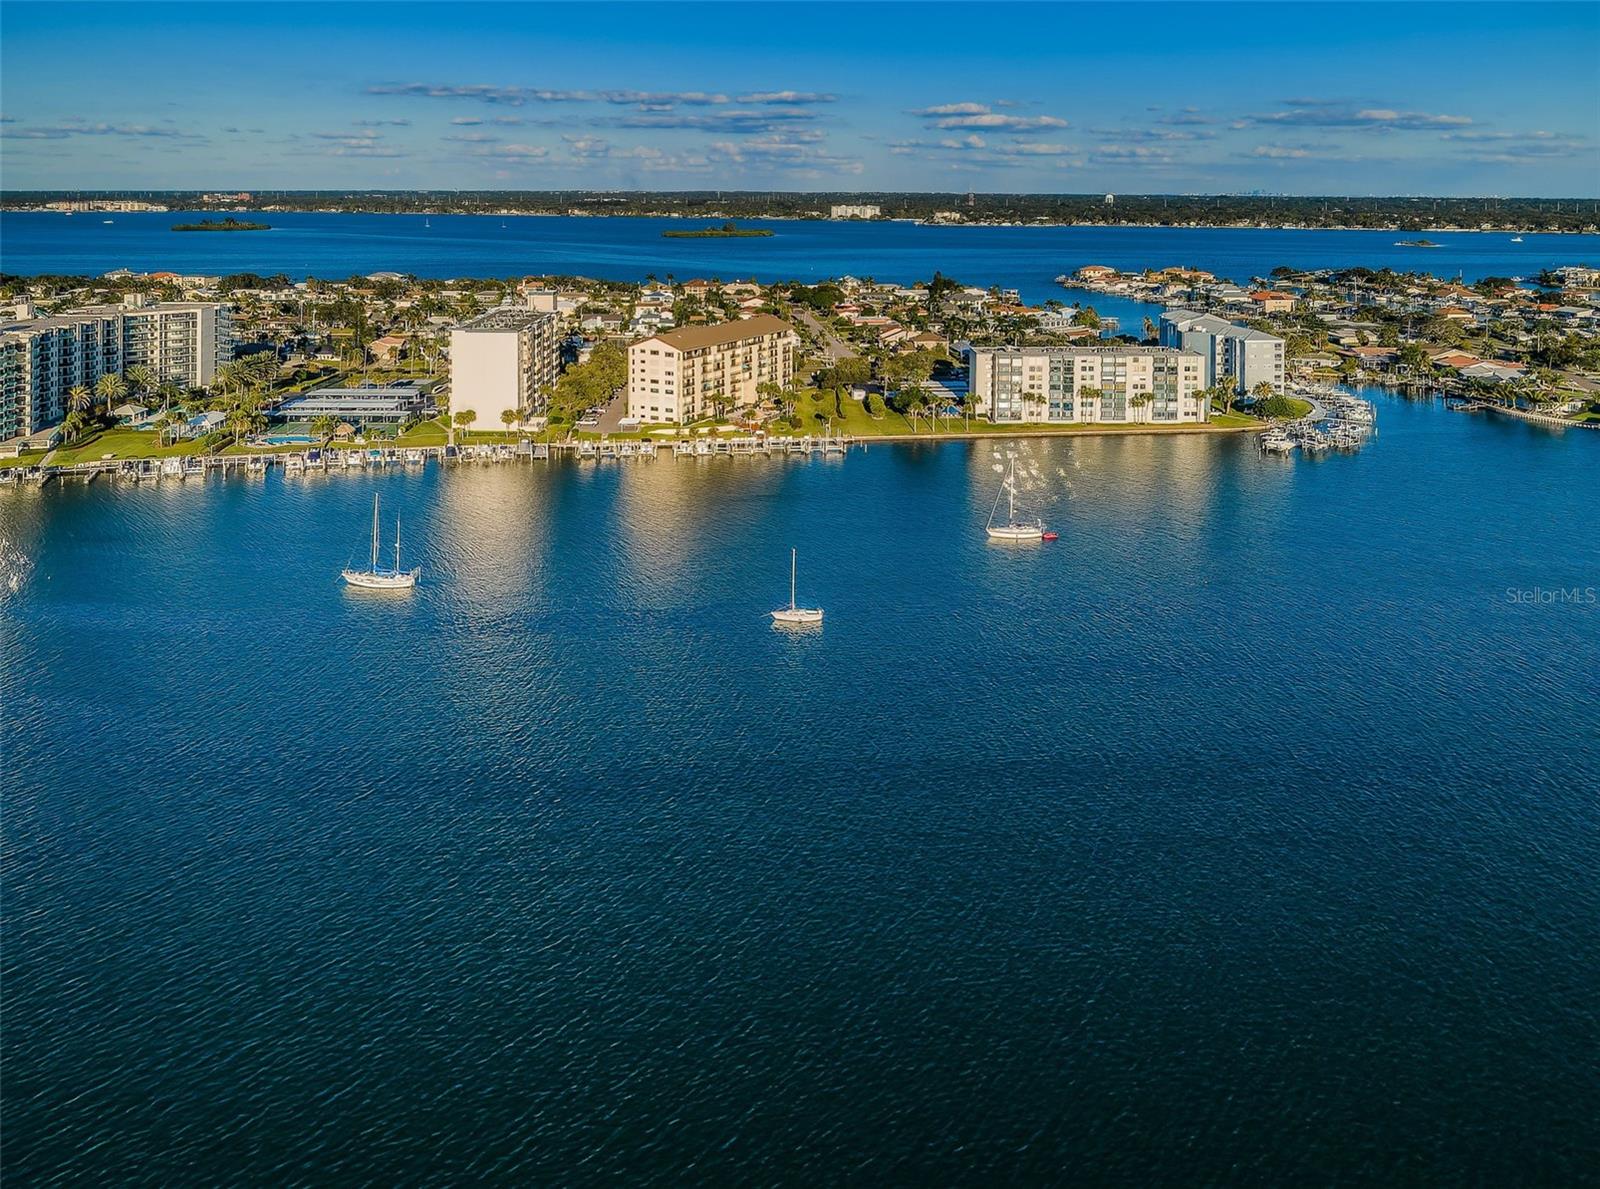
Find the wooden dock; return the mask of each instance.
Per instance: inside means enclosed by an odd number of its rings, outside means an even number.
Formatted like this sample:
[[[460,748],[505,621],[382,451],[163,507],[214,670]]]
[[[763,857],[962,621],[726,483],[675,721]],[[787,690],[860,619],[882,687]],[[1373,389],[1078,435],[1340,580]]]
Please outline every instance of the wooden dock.
[[[188,481],[217,475],[259,478],[275,468],[290,476],[421,468],[429,463],[447,466],[545,462],[561,459],[597,463],[630,460],[654,461],[661,452],[676,457],[799,457],[842,455],[857,441],[849,436],[770,437],[762,435],[714,438],[708,436],[654,440],[578,440],[425,447],[360,447],[177,456],[148,459],[101,459],[66,465],[0,468],[0,486],[42,486],[54,480],[79,479],[87,483],[99,477],[141,483],[169,480]]]

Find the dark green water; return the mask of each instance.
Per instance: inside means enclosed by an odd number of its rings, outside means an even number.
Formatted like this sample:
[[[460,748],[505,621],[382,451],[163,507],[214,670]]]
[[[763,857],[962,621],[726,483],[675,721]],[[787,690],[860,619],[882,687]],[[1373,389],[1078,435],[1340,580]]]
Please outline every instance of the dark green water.
[[[1031,499],[1063,539],[1021,551],[983,540],[1000,446],[876,447],[842,461],[719,460],[547,466],[3,491],[3,847],[0,851],[0,1160],[7,1183],[413,1183],[476,1179],[546,1183],[1583,1183],[1600,1167],[1600,746],[1600,609],[1581,592],[1600,586],[1600,436],[1542,431],[1383,399],[1379,438],[1360,456],[1265,461],[1242,439],[1089,438],[1018,445]],[[333,581],[364,536],[373,491],[404,518],[426,578],[411,598],[359,597]],[[800,548],[801,593],[828,610],[820,633],[775,632],[764,613],[785,599],[789,546]]]

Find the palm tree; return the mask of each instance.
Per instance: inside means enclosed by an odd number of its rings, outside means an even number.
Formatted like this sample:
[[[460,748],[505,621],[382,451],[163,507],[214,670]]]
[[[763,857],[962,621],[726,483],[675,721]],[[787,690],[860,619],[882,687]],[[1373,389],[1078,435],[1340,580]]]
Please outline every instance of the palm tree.
[[[126,369],[124,376],[137,398],[143,398],[156,388],[157,378],[151,368],[143,364],[136,364]]]
[[[127,394],[127,383],[121,376],[114,373],[106,373],[95,382],[95,393],[105,402],[107,419],[109,420],[114,403],[121,400]]]
[[[477,418],[476,411],[469,409],[463,409],[454,413],[452,418],[455,425],[465,431]]]
[[[337,431],[338,423],[336,418],[328,414],[322,414],[311,421],[311,428],[318,436],[324,447]]]
[[[508,434],[514,425],[521,419],[518,410],[508,408],[501,411],[500,418],[505,426]]]
[[[232,389],[242,388],[246,378],[245,369],[240,361],[230,361],[217,368],[214,379],[216,383],[226,395]]]
[[[1129,406],[1136,410],[1141,409],[1150,404],[1152,400],[1151,394],[1140,392],[1129,395],[1128,402]],[[1137,421],[1137,416],[1131,419]]]
[[[72,387],[68,393],[68,401],[69,407],[73,412],[87,413],[93,402],[93,396],[90,389],[84,385],[80,384]]]
[[[235,445],[247,434],[259,432],[266,427],[266,418],[258,410],[246,405],[237,405],[228,411],[224,425],[232,433]]]
[[[89,424],[89,419],[83,411],[75,409],[64,420],[61,427],[66,440],[75,442],[85,431]]]

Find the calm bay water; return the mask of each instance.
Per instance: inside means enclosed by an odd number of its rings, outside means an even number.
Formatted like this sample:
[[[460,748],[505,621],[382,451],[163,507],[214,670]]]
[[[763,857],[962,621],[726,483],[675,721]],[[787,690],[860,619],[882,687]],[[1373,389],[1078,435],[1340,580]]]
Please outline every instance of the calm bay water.
[[[1247,1183],[1413,1180],[1578,1184],[1600,1169],[1596,952],[1600,952],[1600,607],[1516,593],[1600,586],[1596,441],[1382,398],[1379,438],[1357,457],[1264,461],[1245,438],[1088,438],[1017,444],[1032,502],[1064,536],[1053,546],[999,549],[981,537],[1003,445],[878,446],[840,461],[723,460],[493,468],[118,488],[106,483],[0,494],[10,590],[3,597],[3,1168],[8,1181],[414,1182],[472,1175],[550,1183],[608,1180]],[[364,538],[372,493],[403,518],[427,575],[411,598],[359,597],[332,580]],[[791,543],[800,549],[801,592],[829,613],[820,632],[775,632]]]
[[[1486,275],[1533,276],[1545,267],[1584,262],[1600,264],[1600,236],[1526,235],[1520,244],[1503,233],[1430,233],[1439,249],[1407,249],[1394,246],[1408,236],[1390,231],[1295,231],[1240,229],[1059,227],[1025,228],[929,227],[893,222],[740,221],[773,230],[771,239],[664,240],[661,231],[699,225],[701,221],[636,218],[448,216],[281,213],[258,216],[273,225],[269,232],[175,233],[169,228],[189,215],[7,213],[0,217],[0,264],[7,272],[99,274],[120,267],[211,274],[245,271],[334,278],[388,269],[428,277],[499,277],[549,273],[637,281],[648,275],[810,280],[849,275],[906,283],[929,278],[936,269],[967,283],[1017,288],[1030,302],[1061,295],[1052,278],[1092,262],[1130,269],[1183,263],[1242,281],[1283,264],[1298,267],[1388,266],[1474,280]]]

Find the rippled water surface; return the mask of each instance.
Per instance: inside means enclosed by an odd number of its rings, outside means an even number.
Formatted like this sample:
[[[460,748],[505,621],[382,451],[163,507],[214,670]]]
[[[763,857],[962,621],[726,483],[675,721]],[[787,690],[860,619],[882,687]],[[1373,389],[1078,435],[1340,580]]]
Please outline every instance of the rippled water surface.
[[[1233,1183],[1436,1180],[1581,1182],[1599,1168],[1600,607],[1517,593],[1600,586],[1600,435],[1565,435],[1384,400],[1380,438],[1360,456],[1263,461],[1243,438],[1085,438],[1018,445],[1030,501],[1063,535],[1053,546],[995,548],[982,537],[1000,444],[876,447],[838,462],[731,459],[501,468],[0,491],[3,574],[3,1077],[4,1175],[19,1185],[72,1177],[100,1183],[517,1180]],[[333,578],[363,542],[372,493],[403,517],[426,577],[411,597],[356,595]],[[776,632],[764,613],[785,599],[789,546],[799,547],[801,594],[828,611],[820,632]]]
[[[660,233],[716,221],[661,218],[523,217],[273,212],[256,216],[272,225],[269,231],[217,234],[173,233],[172,224],[197,215],[119,212],[110,218],[9,211],[0,215],[4,270],[16,273],[100,273],[117,268],[220,274],[244,271],[333,278],[390,269],[425,277],[498,277],[549,273],[637,281],[656,276],[818,280],[849,275],[906,283],[929,279],[936,270],[970,284],[1016,287],[1029,302],[1062,296],[1053,277],[1094,262],[1128,270],[1184,264],[1244,282],[1282,265],[1301,268],[1387,267],[1473,281],[1489,275],[1531,278],[1545,268],[1584,262],[1600,265],[1600,235],[1530,234],[1513,243],[1510,233],[1431,232],[1437,249],[1400,248],[1398,232],[1162,227],[938,227],[891,221],[740,220],[774,232],[770,238],[667,239]],[[1096,295],[1096,307],[1136,319],[1147,311]]]

